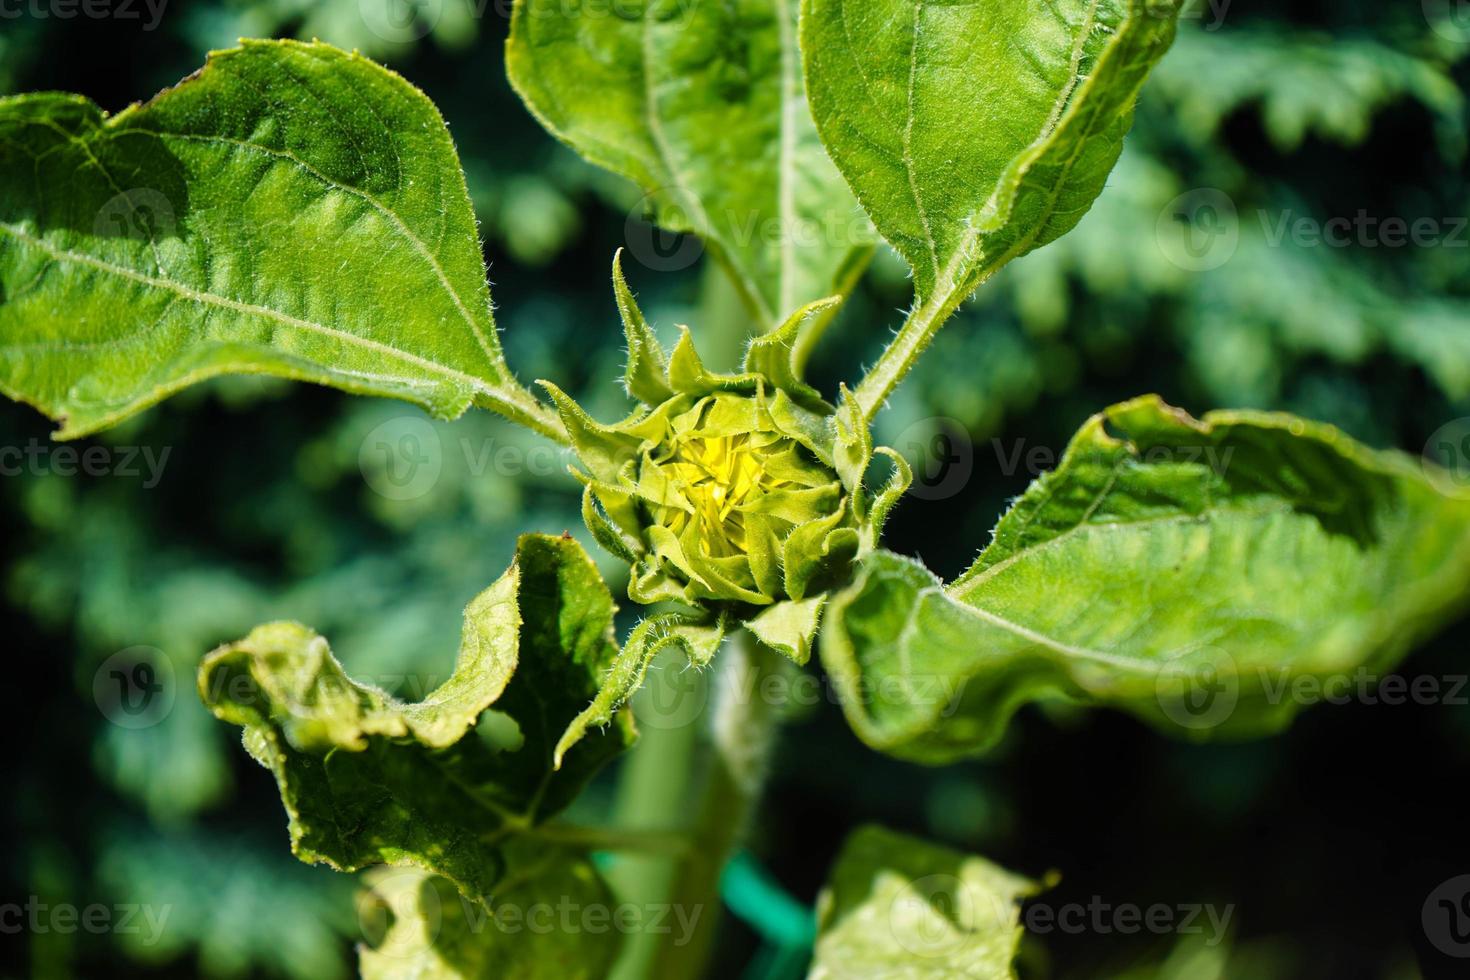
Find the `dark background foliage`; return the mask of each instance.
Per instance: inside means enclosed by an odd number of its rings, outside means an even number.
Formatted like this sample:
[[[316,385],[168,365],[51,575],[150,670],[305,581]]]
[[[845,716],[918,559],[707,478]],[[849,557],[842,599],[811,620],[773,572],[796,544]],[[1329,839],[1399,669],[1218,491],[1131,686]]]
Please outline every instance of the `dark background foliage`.
[[[268,619],[297,618],[327,634],[355,674],[418,680],[448,671],[463,604],[505,568],[517,532],[579,530],[574,484],[551,465],[521,474],[493,459],[546,460],[535,439],[489,416],[435,425],[442,473],[422,495],[389,500],[365,441],[417,412],[317,389],[231,380],[180,396],[88,444],[168,452],[162,478],[63,476],[46,463],[0,479],[7,738],[0,901],[169,905],[164,935],[28,929],[0,936],[0,975],[345,977],[359,932],[351,880],[292,860],[272,782],[198,706],[191,680],[200,654]],[[891,523],[889,544],[950,577],[969,564],[1004,505],[1034,474],[1006,462],[1036,447],[1054,454],[1089,412],[1148,390],[1197,412],[1219,406],[1271,406],[1331,421],[1370,443],[1418,452],[1441,424],[1470,414],[1470,236],[1454,230],[1470,209],[1465,167],[1468,16],[1459,7],[1355,1],[1238,3],[1197,12],[1146,90],[1129,148],[1107,191],[1076,233],[1011,267],[953,322],[880,420],[878,436],[920,463],[920,487]],[[1063,872],[1045,903],[1231,906],[1228,938],[1091,929],[1038,936],[1024,962],[1037,977],[1330,978],[1465,975],[1425,937],[1420,908],[1439,882],[1470,871],[1463,787],[1470,768],[1470,713],[1460,703],[1323,705],[1270,741],[1208,746],[1168,740],[1114,713],[1026,711],[994,757],[931,771],[883,759],[859,745],[833,705],[820,705],[789,723],[747,858],[799,903],[810,904],[846,831],[872,820],[972,849],[1027,873]],[[0,7],[0,93],[52,89],[82,92],[112,111],[177,80],[237,36],[316,36],[384,60],[428,92],[446,115],[469,174],[509,360],[523,378],[553,378],[607,418],[621,413],[621,341],[607,276],[613,250],[649,230],[629,215],[639,195],[558,148],[521,107],[503,78],[504,3],[424,2],[418,28],[387,40],[372,30],[395,0],[194,0],[129,17],[58,16],[59,4]],[[703,266],[660,271],[632,262],[628,273],[659,330],[691,322],[710,361],[734,356],[745,327],[728,287]],[[815,379],[829,390],[873,358],[908,298],[903,268],[883,254],[818,356]],[[112,656],[140,644],[164,651],[173,706],[152,727],[124,728],[98,710],[92,681]],[[730,978],[791,975],[769,947],[794,912],[759,889],[727,923],[714,973]],[[1359,214],[1436,221],[1442,240],[1419,248],[1360,239],[1343,248],[1273,237],[1281,222]],[[1411,658],[1401,672],[1444,679],[1467,673],[1463,622]],[[26,407],[0,404],[0,446],[44,446],[51,425]],[[1181,269],[1165,245],[1181,210],[1203,237],[1205,270]],[[581,804],[591,818],[608,806],[614,771]]]

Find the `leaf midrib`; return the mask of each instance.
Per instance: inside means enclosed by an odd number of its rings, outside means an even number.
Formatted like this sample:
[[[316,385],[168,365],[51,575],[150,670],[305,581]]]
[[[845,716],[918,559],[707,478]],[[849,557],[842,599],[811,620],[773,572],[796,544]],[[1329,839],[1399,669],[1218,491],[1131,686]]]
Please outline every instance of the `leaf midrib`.
[[[387,344],[331,326],[293,316],[268,307],[247,303],[191,287],[173,280],[150,276],[99,258],[57,247],[43,239],[34,237],[11,225],[0,221],[0,231],[50,256],[53,261],[80,264],[107,274],[173,293],[189,301],[275,321],[283,325],[398,358],[428,371],[462,383],[473,390],[490,394],[497,394],[492,386],[484,380]],[[334,367],[322,366],[327,373],[359,374]]]
[[[1064,656],[1101,663],[1138,673],[1157,673],[1150,665],[1155,658],[1145,661],[1069,644],[980,607],[971,601],[978,586],[993,574],[1021,559],[1058,545],[1083,529],[1108,532],[1148,525],[1202,523],[1215,516],[1236,515],[1252,519],[1290,511],[1290,504],[1273,504],[1269,506],[1212,508],[1200,514],[1162,515],[1130,521],[1119,521],[1100,524],[1080,524],[1047,541],[1028,548],[987,569],[974,579],[966,581],[963,577],[948,588],[935,583],[918,591],[917,596],[937,595],[970,614],[1039,646]],[[917,619],[917,601],[907,615],[903,632],[907,633]],[[956,590],[963,583],[964,590]]]
[[[119,136],[136,133],[149,135],[164,140],[173,139],[196,142],[215,143],[253,150],[273,158],[287,162],[330,188],[362,200],[393,224],[410,246],[427,264],[461,316],[493,369],[500,371],[503,360],[497,356],[488,341],[481,325],[477,323],[460,294],[451,283],[443,266],[424,241],[415,234],[397,212],[370,193],[335,180],[290,151],[273,148],[251,141],[216,135],[173,133],[134,127],[114,132]]]
[[[987,580],[1017,562],[1038,552],[1057,547],[1084,531],[1113,531],[1166,523],[1202,523],[1214,517],[1232,514],[1250,517],[1257,517],[1294,510],[1289,502],[1262,506],[1210,506],[1196,514],[1165,514],[1142,517],[1132,520],[1121,520],[1092,523],[1080,521],[1049,539],[1026,547],[1014,554],[970,576],[967,572],[946,588],[946,593],[962,602]],[[1094,502],[1094,508],[1102,503],[1100,498]]]

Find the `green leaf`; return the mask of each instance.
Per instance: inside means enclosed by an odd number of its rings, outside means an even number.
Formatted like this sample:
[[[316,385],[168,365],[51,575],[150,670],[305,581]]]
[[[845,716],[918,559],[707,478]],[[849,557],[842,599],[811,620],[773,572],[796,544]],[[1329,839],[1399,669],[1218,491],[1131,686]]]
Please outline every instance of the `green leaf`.
[[[1370,451],[1330,427],[1271,412],[1214,412],[1199,422],[1151,397],[1117,405],[1084,424],[1056,471],[1040,478],[1002,520],[975,566],[948,587],[912,560],[879,551],[865,560],[856,581],[830,604],[820,655],[841,690],[849,722],[869,745],[906,758],[937,763],[983,751],[999,738],[1010,716],[1025,702],[1054,697],[1121,708],[1177,734],[1254,736],[1278,730],[1310,699],[1292,695],[1300,677],[1343,683],[1365,670],[1370,678],[1390,670],[1416,641],[1462,608],[1470,581],[1470,500],[1445,494],[1438,475],[1399,453]]]
[[[988,0],[938,4],[899,0],[806,0],[802,40],[813,111],[822,139],[882,234],[913,266],[917,294],[924,300],[943,290],[964,294],[1007,259],[1053,239],[1075,225],[1098,194],[1119,153],[1139,84],[1172,38],[1177,5],[1149,0],[1063,0],[1053,3]]]
[[[620,945],[618,929],[591,926],[609,922],[615,900],[587,857],[561,848],[537,845],[534,851],[516,857],[521,872],[497,891],[492,911],[465,900],[450,881],[415,868],[377,869],[365,876],[372,891],[360,908],[381,913],[390,920],[377,944],[359,946],[362,980],[502,980],[508,978],[563,980],[600,980],[607,976]],[[569,910],[574,928],[564,928],[560,917]],[[359,920],[374,921],[376,917],[359,912]]]
[[[565,807],[597,769],[632,742],[632,724],[626,716],[580,744],[553,768],[552,749],[566,725],[596,693],[600,677],[617,653],[610,631],[615,607],[589,558],[572,539],[527,534],[520,539],[515,565],[467,607],[460,653],[452,676],[420,703],[402,703],[376,687],[350,680],[321,637],[295,623],[270,624],[209,655],[200,668],[199,685],[204,702],[220,719],[243,726],[246,748],[274,774],[289,817],[293,851],[303,860],[350,871],[381,863],[418,867],[450,878],[468,897],[487,904],[508,868],[505,845]]]
[[[1023,931],[1019,925],[1019,901],[1040,891],[1044,886],[1012,873],[980,857],[964,854],[915,838],[870,826],[855,831],[847,840],[818,903],[818,936],[810,980],[947,980],[954,977],[1015,978],[1013,963]]]
[[[555,416],[513,380],[498,345],[473,212],[453,144],[433,103],[402,78],[356,55],[317,43],[247,41],[236,49],[212,55],[203,69],[149,101],[111,116],[81,97],[45,93],[0,101],[0,390],[62,421],[61,438],[75,437],[103,429],[195,382],[220,374],[267,374],[411,401],[446,419],[476,403],[554,436],[561,431]]]
[[[748,371],[738,374],[727,374],[711,371],[704,364],[695,347],[692,334],[687,326],[680,325],[680,336],[670,357],[669,375],[671,384],[676,392],[686,394],[703,394],[715,391],[753,391],[762,386],[764,379],[760,376]]]
[[[802,41],[811,105],[822,140],[878,229],[913,268],[917,301],[909,323],[857,392],[867,417],[871,416],[940,325],[979,284],[1003,264],[1071,230],[1096,198],[1119,155],[1139,87],[1172,38],[1181,0],[978,0],[928,4],[911,0],[803,0]]]
[[[728,269],[762,330],[771,329],[806,301],[850,291],[872,250],[872,232],[817,138],[805,100],[796,32],[797,0],[760,0],[736,5],[710,0],[660,0],[598,8],[551,0],[517,0],[507,50],[508,73],[515,88],[544,126],[590,161],[634,181],[646,192],[657,222],[665,228],[699,234]],[[809,320],[803,351],[826,319]]]

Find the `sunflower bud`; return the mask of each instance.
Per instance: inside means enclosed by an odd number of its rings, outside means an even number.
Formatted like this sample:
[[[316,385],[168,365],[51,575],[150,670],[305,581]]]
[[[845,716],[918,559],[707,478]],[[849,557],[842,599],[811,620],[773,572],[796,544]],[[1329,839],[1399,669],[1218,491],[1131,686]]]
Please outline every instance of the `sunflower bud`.
[[[668,600],[734,617],[797,660],[805,659],[826,592],[844,581],[857,554],[876,540],[877,526],[906,483],[906,467],[896,461],[898,483],[874,498],[862,490],[862,473],[873,454],[866,428],[850,398],[837,410],[797,378],[790,367],[790,342],[803,319],[831,304],[813,304],[751,346],[741,375],[712,374],[703,367],[686,328],[671,356],[666,359],[615,266],[615,285],[628,339],[627,388],[645,406],[617,425],[599,425],[559,389],[549,385],[582,466],[576,473],[585,485],[583,516],[598,542],[633,565],[629,596],[644,605]]]

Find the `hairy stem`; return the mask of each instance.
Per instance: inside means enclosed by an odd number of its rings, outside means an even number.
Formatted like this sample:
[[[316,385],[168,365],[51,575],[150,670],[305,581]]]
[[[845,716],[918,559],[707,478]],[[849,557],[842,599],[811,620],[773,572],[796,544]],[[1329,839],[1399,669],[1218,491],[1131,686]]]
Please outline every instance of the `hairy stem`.
[[[717,929],[720,913],[720,881],[726,862],[744,832],[759,798],[774,737],[778,707],[761,696],[763,678],[780,668],[779,655],[760,646],[748,632],[741,631],[727,644],[718,663],[710,734],[712,754],[693,833],[693,852],[680,866],[670,898],[676,912],[681,905],[687,916],[699,915],[698,924],[688,942],[662,945],[653,976],[692,980],[702,975]]]
[[[940,288],[933,291],[931,298],[918,304],[909,315],[897,334],[874,365],[868,371],[856,389],[855,396],[865,420],[871,420],[932,340],[939,328],[962,303],[966,292],[953,288]]]
[[[709,706],[683,727],[656,731],[654,761],[644,763],[649,769],[683,755],[687,765],[682,771],[664,768],[660,786],[649,771],[630,768],[621,789],[630,810],[652,810],[653,800],[694,812],[693,825],[687,832],[690,852],[676,863],[662,862],[661,874],[652,858],[645,859],[637,882],[626,881],[637,866],[628,861],[614,871],[614,884],[637,884],[634,901],[665,903],[679,920],[695,923],[690,935],[636,935],[631,937],[614,975],[617,980],[656,977],[672,980],[694,980],[702,974],[720,919],[720,881],[724,866],[745,828],[759,795],[774,734],[778,707],[760,698],[762,678],[781,667],[778,655],[761,647],[744,631],[728,641],[716,659],[715,680]],[[694,778],[698,756],[689,750],[702,729],[709,742],[702,780]],[[637,789],[649,793],[645,801],[635,801],[628,796]],[[663,809],[657,818],[667,822],[669,810]]]
[[[499,392],[483,391],[475,396],[475,405],[493,411],[546,437],[563,446],[570,445],[570,439],[556,411],[538,399],[529,391],[516,384],[513,395],[507,396]]]
[[[678,725],[686,707],[705,703],[710,680],[704,672],[684,670],[679,650],[665,650],[652,664],[645,687],[634,699],[634,710],[640,721],[640,740],[624,762],[613,816],[617,828],[635,833],[668,826],[691,809],[696,788],[700,726],[689,721]],[[621,854],[605,875],[622,900],[649,905],[667,902],[677,865],[667,856]],[[650,932],[636,932],[626,937],[612,980],[644,980],[649,976],[658,947],[668,937]],[[687,830],[681,826],[683,840],[689,841]]]

